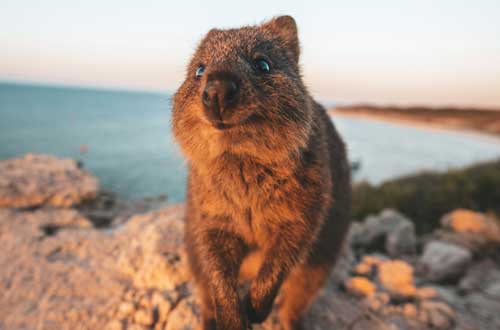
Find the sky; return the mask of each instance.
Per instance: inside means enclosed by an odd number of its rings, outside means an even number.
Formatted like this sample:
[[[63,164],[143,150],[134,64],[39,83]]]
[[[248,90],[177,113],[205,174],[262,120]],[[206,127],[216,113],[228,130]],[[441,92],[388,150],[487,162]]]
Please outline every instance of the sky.
[[[306,1],[284,0],[221,1],[119,0],[0,0],[0,80],[165,91],[174,92],[184,78],[186,65],[198,42],[211,27],[235,27],[246,24],[256,24],[279,14],[290,14],[297,20],[302,49],[301,62],[306,84],[314,95],[323,100],[401,105],[438,105],[500,107],[500,2],[496,0],[463,1],[459,0],[409,1],[392,0],[362,1],[310,0]]]

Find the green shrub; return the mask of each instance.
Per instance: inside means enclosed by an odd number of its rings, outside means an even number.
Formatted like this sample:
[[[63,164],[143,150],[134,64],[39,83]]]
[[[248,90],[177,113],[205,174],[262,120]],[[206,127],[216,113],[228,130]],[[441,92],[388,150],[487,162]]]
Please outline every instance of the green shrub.
[[[492,162],[483,163],[459,170],[451,170],[447,173],[425,172],[388,181],[378,186],[373,186],[365,182],[355,185],[353,196],[353,213],[355,219],[361,220],[370,214],[376,213],[385,208],[395,208],[413,220],[419,233],[429,232],[437,226],[441,217],[445,214],[457,208],[467,208],[478,211],[500,214],[500,159]]]

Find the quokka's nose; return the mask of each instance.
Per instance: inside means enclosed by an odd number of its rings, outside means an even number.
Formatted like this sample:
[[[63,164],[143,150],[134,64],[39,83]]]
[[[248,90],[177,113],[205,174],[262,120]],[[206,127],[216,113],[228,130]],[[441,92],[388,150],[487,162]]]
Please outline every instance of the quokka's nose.
[[[204,105],[211,113],[215,117],[214,119],[222,120],[221,116],[224,111],[234,106],[238,103],[239,95],[239,83],[236,76],[227,72],[214,72],[208,76],[206,84],[202,94],[202,100]]]

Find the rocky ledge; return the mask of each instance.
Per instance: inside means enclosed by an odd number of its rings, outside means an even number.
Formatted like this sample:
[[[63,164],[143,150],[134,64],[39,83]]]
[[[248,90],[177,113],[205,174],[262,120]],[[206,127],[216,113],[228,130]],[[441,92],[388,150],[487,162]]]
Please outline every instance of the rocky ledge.
[[[87,199],[91,199],[95,197],[99,189],[98,181],[95,177],[78,168],[77,164],[74,160],[68,159],[58,159],[52,156],[28,154],[21,158],[16,158],[0,162],[0,207],[37,207],[43,205],[49,205],[61,207],[68,207],[78,204]]]
[[[37,200],[36,208],[21,208],[33,203],[18,203],[14,197],[0,207],[0,242],[3,252],[0,257],[0,329],[83,329],[132,330],[199,329],[199,314],[196,295],[191,286],[183,243],[183,205],[175,205],[136,215],[112,214],[121,217],[121,221],[110,221],[106,227],[92,219],[92,199],[100,195],[99,190],[69,203],[52,203],[52,198],[36,199],[41,192],[31,188],[17,190],[14,196],[21,196],[24,201]],[[353,225],[341,261],[307,315],[305,329],[500,329],[500,260],[498,223],[492,217],[466,210],[458,210],[443,217],[442,226],[429,234],[417,238],[412,222],[396,211],[386,210]],[[0,173],[3,188],[16,186],[19,176]],[[279,329],[272,316],[261,328],[267,330]],[[50,157],[31,156],[39,164],[44,158],[52,165],[60,161]],[[57,196],[59,190],[43,186],[42,191],[52,191],[43,196]],[[15,173],[18,169],[7,166],[5,161],[0,163],[0,169],[8,168],[7,173]],[[89,173],[81,178],[87,182],[97,182]],[[65,171],[66,165],[60,164],[55,166]],[[81,185],[77,179],[70,184]],[[39,180],[32,174],[29,179]]]

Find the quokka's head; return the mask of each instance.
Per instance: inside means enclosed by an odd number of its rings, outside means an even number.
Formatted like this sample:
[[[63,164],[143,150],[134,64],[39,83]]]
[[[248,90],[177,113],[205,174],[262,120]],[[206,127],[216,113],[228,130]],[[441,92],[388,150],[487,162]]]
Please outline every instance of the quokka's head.
[[[300,51],[296,23],[291,16],[281,16],[259,25],[226,30],[212,29],[202,40],[189,64],[185,80],[174,96],[172,121],[174,134],[187,157],[193,161],[206,161],[227,154],[244,155],[256,158],[263,162],[273,163],[287,157],[296,152],[306,143],[311,124],[311,100],[302,81],[298,64]]]

